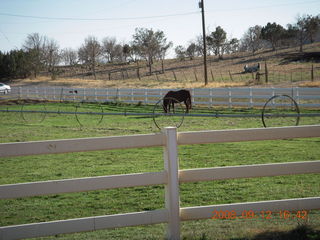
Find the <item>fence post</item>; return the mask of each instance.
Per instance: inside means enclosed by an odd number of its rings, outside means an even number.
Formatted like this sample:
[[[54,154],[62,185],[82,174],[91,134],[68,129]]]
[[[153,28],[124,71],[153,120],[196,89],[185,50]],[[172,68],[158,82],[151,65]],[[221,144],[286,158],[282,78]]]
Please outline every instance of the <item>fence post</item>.
[[[145,93],[144,91],[145,99],[145,105],[147,105],[148,101],[148,90],[146,89],[144,89]]]
[[[300,100],[299,87],[296,87],[296,99],[295,99],[298,104],[300,104]]]
[[[230,87],[228,87],[228,91],[229,103],[229,108],[232,108],[232,92]]]
[[[39,99],[39,94],[40,96],[39,92],[38,87],[35,87],[35,92],[33,96],[33,97]],[[35,97],[35,96],[36,96],[37,97]]]
[[[22,97],[22,87],[20,85],[19,90],[19,98],[21,101]]]
[[[253,96],[252,87],[249,88],[250,93],[249,91],[250,99],[250,107],[253,108]]]
[[[194,69],[195,80],[198,81],[197,72],[196,74],[196,69]]]
[[[139,69],[140,70],[139,66],[137,69],[137,76],[139,79],[140,80],[141,80],[140,73]]]
[[[131,101],[133,104],[134,100],[134,89],[132,87],[131,92]]]
[[[50,100],[48,99],[47,98],[47,88],[45,86],[44,91],[44,100]]]
[[[163,131],[165,135],[165,142],[163,154],[164,160],[164,168],[167,173],[167,183],[165,186],[165,206],[167,210],[168,214],[167,239],[172,240],[180,240],[180,216],[179,193],[179,188],[178,169],[179,171],[177,144],[177,133],[175,127],[166,127]]]
[[[212,81],[215,81],[214,76],[212,70],[210,70],[212,79]]]
[[[232,75],[229,69],[229,72],[230,80],[233,81]]]
[[[173,70],[173,75],[176,82],[177,80],[177,78],[175,72]]]
[[[191,91],[192,91],[191,95],[192,93],[192,103],[196,102],[195,101],[195,96],[194,98],[195,93],[195,89],[193,87]]]
[[[268,70],[267,63],[265,60],[265,83],[268,83]]]

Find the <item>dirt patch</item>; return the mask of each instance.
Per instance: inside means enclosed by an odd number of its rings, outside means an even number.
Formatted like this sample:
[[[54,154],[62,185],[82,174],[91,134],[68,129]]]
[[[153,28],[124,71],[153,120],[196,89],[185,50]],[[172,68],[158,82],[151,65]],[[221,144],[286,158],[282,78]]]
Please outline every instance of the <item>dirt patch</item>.
[[[311,62],[320,63],[320,52],[301,52],[303,53],[298,53],[286,54],[288,55],[284,58],[283,59],[280,64],[288,64],[294,62]]]
[[[31,104],[42,103],[51,102],[53,101],[45,100],[40,100],[24,99],[20,99],[16,100],[2,100],[0,101],[0,105],[16,105]]]

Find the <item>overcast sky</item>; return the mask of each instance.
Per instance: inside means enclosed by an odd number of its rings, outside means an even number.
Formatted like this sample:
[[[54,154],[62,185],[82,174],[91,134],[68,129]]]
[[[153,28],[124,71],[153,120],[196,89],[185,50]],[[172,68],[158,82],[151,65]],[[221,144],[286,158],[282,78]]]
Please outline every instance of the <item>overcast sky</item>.
[[[169,41],[173,42],[174,46],[185,45],[202,33],[201,13],[198,4],[198,0],[79,0],[0,0],[0,51],[7,51],[21,48],[28,34],[33,33],[38,33],[54,39],[58,42],[61,48],[70,47],[76,49],[81,46],[87,36],[92,35],[101,40],[105,37],[115,37],[120,42],[130,42],[137,27],[150,28],[164,31]],[[268,0],[262,1],[254,0],[218,0],[205,0],[205,15],[207,31],[213,31],[217,26],[221,26],[227,33],[228,38],[235,37],[239,39],[249,27],[256,25],[264,26],[269,22],[275,22],[284,26],[289,23],[294,23],[298,15],[308,14],[314,16],[320,14],[320,0]]]

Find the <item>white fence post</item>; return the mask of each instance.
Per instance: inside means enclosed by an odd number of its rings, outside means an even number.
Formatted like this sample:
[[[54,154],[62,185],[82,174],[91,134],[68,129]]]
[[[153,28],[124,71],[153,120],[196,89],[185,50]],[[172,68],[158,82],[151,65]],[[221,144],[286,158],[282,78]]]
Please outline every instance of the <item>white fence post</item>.
[[[232,108],[232,94],[231,89],[232,88],[228,87],[228,91],[229,103],[229,108]]]
[[[131,101],[133,104],[134,100],[134,89],[132,87],[131,92]]]
[[[192,93],[192,102],[196,101],[195,100],[195,96],[194,98],[195,93],[195,89],[193,87],[191,91],[192,91],[191,95]]]
[[[296,101],[299,105],[300,103],[300,101],[299,96],[300,96],[299,91],[299,87],[296,87]]]
[[[22,97],[22,87],[20,85],[19,90],[19,98],[21,101]]]
[[[250,100],[250,107],[253,108],[253,94],[252,87],[249,88]]]
[[[167,174],[167,183],[165,186],[165,206],[167,210],[168,214],[167,239],[172,240],[180,240],[180,216],[179,193],[179,184],[178,171],[179,167],[178,165],[177,136],[176,127],[168,127],[163,130],[165,135],[166,139],[164,147],[164,167]]]
[[[148,90],[146,89],[144,89],[145,93],[144,91],[145,99],[145,105],[149,104],[148,103]]]

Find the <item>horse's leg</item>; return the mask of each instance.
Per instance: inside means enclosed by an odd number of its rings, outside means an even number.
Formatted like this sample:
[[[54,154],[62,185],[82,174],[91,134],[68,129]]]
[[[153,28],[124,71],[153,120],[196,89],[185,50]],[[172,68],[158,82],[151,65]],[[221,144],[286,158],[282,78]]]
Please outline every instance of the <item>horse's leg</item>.
[[[167,112],[167,107],[165,103],[161,106],[163,106],[163,109],[166,114]]]
[[[184,103],[186,106],[186,113],[189,113],[189,106],[187,102],[187,100],[185,100]]]
[[[168,108],[167,110],[168,103],[166,99],[163,100],[163,105],[162,106],[165,114],[166,112],[167,114]]]

